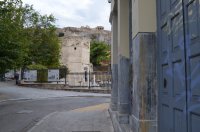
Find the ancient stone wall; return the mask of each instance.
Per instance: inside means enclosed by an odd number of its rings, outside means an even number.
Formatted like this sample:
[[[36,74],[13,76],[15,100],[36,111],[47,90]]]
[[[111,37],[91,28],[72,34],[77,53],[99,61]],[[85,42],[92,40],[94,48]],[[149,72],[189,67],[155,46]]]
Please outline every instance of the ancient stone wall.
[[[93,69],[91,64],[90,63],[90,44],[91,40],[103,41],[104,42],[108,44],[112,43],[111,42],[111,32],[103,29],[105,28],[101,26],[99,26],[95,28],[91,28],[87,26],[86,27],[82,27],[78,28],[74,27],[66,27],[61,29],[57,29],[57,33],[61,41],[61,57],[60,61],[62,65],[64,65],[68,67],[70,72],[83,72],[90,69],[91,72]]]
[[[67,27],[60,29],[57,30],[58,33],[64,33],[64,36],[82,36],[86,37],[90,39],[93,39],[98,41],[102,41],[110,45],[111,43],[111,31],[105,30],[104,31],[104,27],[100,26],[98,26],[95,28],[91,28],[87,26],[85,27],[83,26],[79,28],[75,27]]]
[[[87,67],[87,69],[90,65],[90,39],[86,38],[87,37],[77,36],[65,36],[61,38],[62,45],[61,52],[61,63],[66,66],[68,67],[70,72],[84,72],[85,67]]]

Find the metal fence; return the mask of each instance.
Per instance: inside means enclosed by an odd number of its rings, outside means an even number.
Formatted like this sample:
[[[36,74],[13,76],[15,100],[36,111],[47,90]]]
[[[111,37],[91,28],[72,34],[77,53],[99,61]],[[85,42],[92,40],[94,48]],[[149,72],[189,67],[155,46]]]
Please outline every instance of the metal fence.
[[[90,73],[85,72],[83,73],[68,73],[66,79],[66,83],[71,87],[87,87],[91,88],[93,87],[110,88],[111,86],[111,73],[109,72],[88,72]]]
[[[111,72],[87,72],[71,73],[67,73],[65,69],[47,69],[43,70],[26,70],[22,72],[17,72],[22,74],[18,75],[20,76],[19,80],[23,80],[23,83],[28,84],[44,83],[53,84],[64,84],[69,86],[70,87],[78,87],[97,88],[103,88],[110,89],[111,87]],[[0,79],[3,78],[5,78],[5,76],[8,78],[14,78],[14,72],[8,72],[8,73],[0,75]]]

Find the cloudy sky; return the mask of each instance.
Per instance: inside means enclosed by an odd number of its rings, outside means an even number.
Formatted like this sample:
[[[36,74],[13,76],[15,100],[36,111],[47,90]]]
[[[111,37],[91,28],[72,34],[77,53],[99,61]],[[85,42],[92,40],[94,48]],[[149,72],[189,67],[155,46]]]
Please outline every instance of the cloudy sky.
[[[34,6],[34,8],[42,14],[53,14],[56,18],[57,20],[56,25],[59,27],[75,26],[76,27],[85,26],[87,25],[91,27],[95,27],[99,25],[104,26],[106,30],[110,30],[109,18],[110,8],[110,4],[108,4],[107,0],[22,0],[24,3],[29,4]]]

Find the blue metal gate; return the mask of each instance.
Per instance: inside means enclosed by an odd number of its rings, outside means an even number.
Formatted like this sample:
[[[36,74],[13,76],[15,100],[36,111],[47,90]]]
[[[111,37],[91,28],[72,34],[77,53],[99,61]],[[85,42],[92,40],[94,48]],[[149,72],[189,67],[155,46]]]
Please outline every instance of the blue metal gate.
[[[158,46],[159,58],[158,60],[159,82],[159,132],[200,132],[200,11],[199,0],[157,0],[158,34]]]

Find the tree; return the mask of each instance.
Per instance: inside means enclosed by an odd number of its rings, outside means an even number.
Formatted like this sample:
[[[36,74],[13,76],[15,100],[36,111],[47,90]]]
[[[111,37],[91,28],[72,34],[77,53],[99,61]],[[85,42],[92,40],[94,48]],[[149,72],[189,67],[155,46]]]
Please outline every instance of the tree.
[[[91,43],[90,48],[90,59],[91,63],[95,66],[100,65],[102,61],[108,61],[110,58],[110,46],[103,42],[94,41],[94,39]]]
[[[21,17],[23,13],[21,0],[5,0],[0,2],[0,48],[0,73],[5,72],[7,69],[16,68],[19,66],[22,61],[24,50],[23,50],[25,46],[24,43],[25,39],[24,39],[22,34],[23,28],[23,24],[22,17]]]
[[[27,12],[24,16],[26,30],[26,34],[28,38],[29,41],[30,39],[29,46],[29,51],[28,58],[26,58],[26,63],[24,64],[28,65],[32,64],[34,61],[34,63],[43,65],[47,67],[59,67],[60,63],[59,64],[60,52],[60,43],[57,35],[56,34],[56,28],[54,24],[56,19],[55,18],[53,15],[48,15],[50,16],[45,15],[41,15],[37,12],[34,10],[32,6],[26,5],[26,9],[28,13]]]
[[[0,73],[4,72],[8,69],[14,69],[22,67],[24,68],[34,63],[35,64],[43,65],[47,67],[59,67],[60,47],[60,43],[58,38],[55,32],[56,28],[54,24],[56,19],[53,15],[42,15],[34,10],[32,6],[28,5],[23,6],[22,1],[20,0],[5,0],[0,2],[0,59]]]
[[[60,53],[60,43],[58,38],[56,34],[55,35],[55,30],[57,30],[53,27],[47,27],[41,28],[42,27],[37,27],[33,29],[33,34],[32,41],[30,44],[29,58],[29,62],[33,62],[37,64],[41,64],[48,67],[57,67],[61,64],[59,63]]]

